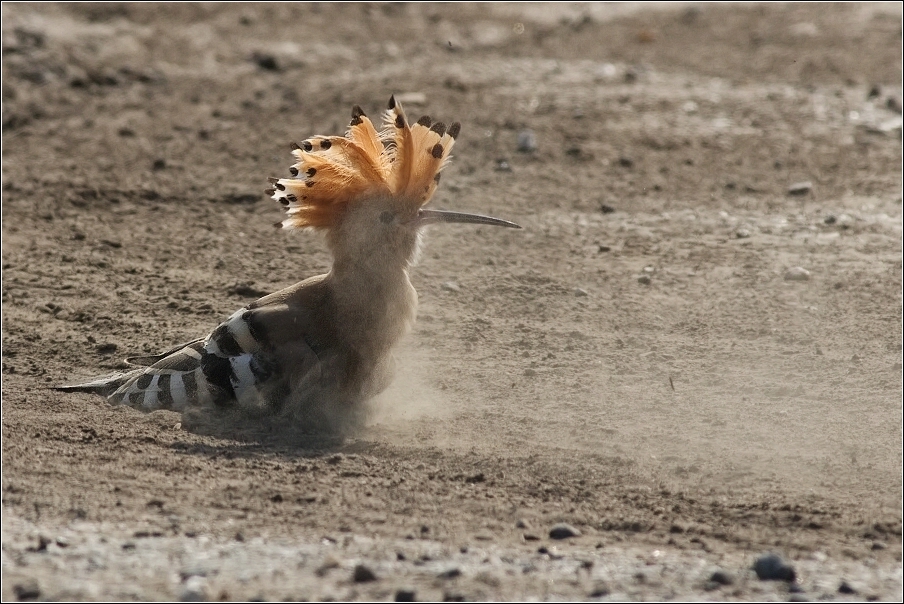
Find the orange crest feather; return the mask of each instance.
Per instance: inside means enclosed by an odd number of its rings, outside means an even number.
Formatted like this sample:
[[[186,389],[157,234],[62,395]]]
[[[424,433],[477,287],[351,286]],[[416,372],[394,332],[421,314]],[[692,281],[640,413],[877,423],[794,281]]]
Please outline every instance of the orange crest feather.
[[[297,161],[290,169],[293,178],[269,179],[273,187],[266,192],[286,208],[287,218],[276,226],[287,228],[329,228],[335,225],[348,205],[379,196],[390,196],[403,204],[421,207],[429,201],[436,189],[440,172],[450,157],[450,153],[460,129],[460,124],[454,123],[448,128],[441,122],[434,123],[426,115],[410,126],[400,104],[392,97],[384,117],[384,128],[378,132],[371,121],[358,106],[353,107],[351,123],[345,136],[314,136],[293,147],[293,153]]]

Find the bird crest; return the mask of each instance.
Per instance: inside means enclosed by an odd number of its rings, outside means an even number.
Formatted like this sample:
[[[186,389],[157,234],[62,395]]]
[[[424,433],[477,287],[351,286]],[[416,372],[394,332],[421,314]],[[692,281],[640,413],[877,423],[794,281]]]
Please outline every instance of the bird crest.
[[[379,132],[359,106],[353,106],[351,122],[345,136],[313,136],[293,146],[293,154],[297,162],[290,169],[291,178],[270,178],[271,186],[266,192],[285,207],[287,218],[276,225],[285,228],[329,228],[335,226],[349,204],[360,203],[376,197],[386,197],[405,207],[418,209],[429,201],[437,187],[441,171],[450,157],[450,153],[461,127],[457,121],[448,126],[441,122],[434,122],[426,115],[413,124],[409,123],[400,103],[391,97],[384,118],[383,127]]]

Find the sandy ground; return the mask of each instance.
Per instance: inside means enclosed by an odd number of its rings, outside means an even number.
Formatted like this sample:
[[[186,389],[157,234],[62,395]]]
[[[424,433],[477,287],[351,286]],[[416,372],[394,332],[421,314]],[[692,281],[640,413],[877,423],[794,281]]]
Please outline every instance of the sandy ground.
[[[902,599],[902,259],[901,8],[897,5],[434,5],[4,5],[3,9],[2,373],[2,599],[489,599],[898,600]],[[363,432],[341,442],[188,431],[177,414],[110,407],[99,397],[47,389],[117,369],[128,354],[154,352],[204,334],[251,299],[328,269],[330,259],[318,235],[275,231],[281,210],[263,194],[267,176],[287,174],[290,141],[343,131],[354,103],[375,116],[394,92],[412,113],[464,124],[433,206],[493,214],[524,225],[520,232],[465,226],[433,227],[412,278],[421,298],[418,324],[399,352],[401,371]],[[794,566],[796,581],[760,581],[750,567],[766,551]],[[553,540],[549,529],[564,521],[581,535]]]

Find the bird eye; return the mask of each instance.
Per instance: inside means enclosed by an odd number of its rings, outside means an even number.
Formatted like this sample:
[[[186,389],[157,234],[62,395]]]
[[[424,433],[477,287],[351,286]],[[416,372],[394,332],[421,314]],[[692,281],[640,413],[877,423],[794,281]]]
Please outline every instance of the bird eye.
[[[381,223],[385,224],[389,224],[393,220],[394,216],[392,212],[388,211],[383,211],[380,215],[380,219]]]

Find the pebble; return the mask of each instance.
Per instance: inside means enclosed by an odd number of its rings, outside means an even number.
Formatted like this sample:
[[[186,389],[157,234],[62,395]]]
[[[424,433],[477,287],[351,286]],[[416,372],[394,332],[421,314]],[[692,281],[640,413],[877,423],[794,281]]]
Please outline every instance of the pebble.
[[[723,570],[718,570],[713,572],[709,579],[711,581],[717,583],[721,585],[730,585],[734,583],[734,577],[729,573]]]
[[[607,596],[612,592],[608,585],[604,582],[598,582],[588,594],[588,598],[599,598]]]
[[[560,540],[580,536],[581,532],[576,528],[566,523],[560,523],[555,525],[549,530],[549,538]]]
[[[810,272],[802,267],[793,267],[787,270],[784,276],[784,280],[789,281],[808,281],[810,278]]]
[[[36,580],[30,579],[15,585],[13,589],[18,600],[23,600],[36,599],[41,595],[41,591]]]
[[[644,285],[649,285],[651,282],[651,277],[647,274],[643,274],[637,277],[637,279],[638,283]]]
[[[801,196],[808,194],[812,190],[813,186],[812,182],[808,181],[802,181],[804,182],[795,183],[790,186],[787,191],[789,195]]]
[[[462,574],[460,568],[454,567],[449,569],[438,574],[438,578],[443,579],[450,579],[458,577]]]
[[[453,281],[442,283],[441,288],[442,290],[452,292],[459,292],[461,288],[459,284]]]
[[[574,295],[577,297],[585,297],[589,295],[587,291],[581,288],[575,288],[574,291]]]
[[[373,570],[371,570],[367,565],[359,564],[354,567],[352,578],[355,583],[360,583],[376,581],[377,577]]]
[[[500,172],[511,172],[512,170],[511,166],[506,159],[499,159],[496,163],[495,171]]]
[[[394,601],[397,602],[416,602],[416,592],[412,589],[400,589],[396,591]]]
[[[757,575],[760,580],[777,580],[793,582],[797,576],[792,566],[785,564],[781,557],[775,554],[764,554],[757,559],[753,567]]]
[[[537,141],[535,133],[532,130],[526,129],[519,132],[517,136],[517,150],[522,153],[531,153],[537,150]]]
[[[193,576],[185,581],[185,584],[179,596],[179,600],[185,602],[202,602],[207,600],[206,580],[199,576]]]
[[[857,590],[852,587],[847,581],[843,580],[842,581],[838,589],[838,593],[847,594],[856,594]]]
[[[738,229],[735,233],[735,237],[739,239],[745,239],[750,237],[751,235],[750,231],[748,229],[740,228],[742,229]]]
[[[254,53],[252,60],[262,69],[270,71],[279,71],[280,68],[276,58],[272,55],[268,53]]]

